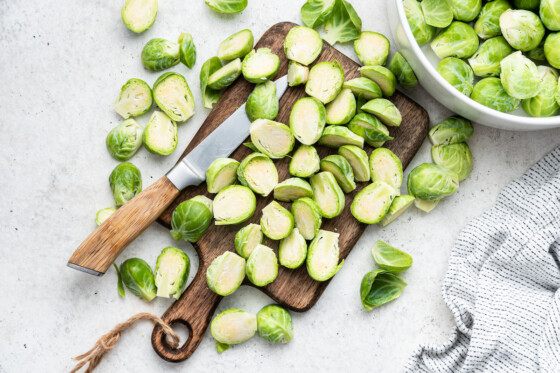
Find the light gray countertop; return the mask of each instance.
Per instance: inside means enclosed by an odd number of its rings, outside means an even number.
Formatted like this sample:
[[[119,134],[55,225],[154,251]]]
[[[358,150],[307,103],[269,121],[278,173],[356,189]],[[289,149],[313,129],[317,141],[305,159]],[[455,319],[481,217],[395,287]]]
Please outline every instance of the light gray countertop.
[[[80,242],[95,228],[94,217],[97,210],[113,204],[107,178],[116,163],[105,150],[105,134],[121,120],[112,108],[122,83],[134,76],[152,83],[159,74],[143,70],[139,56],[144,43],[155,36],[175,40],[181,32],[192,32],[198,51],[197,67],[190,72],[182,64],[175,68],[187,77],[197,103],[195,117],[179,127],[179,149],[169,157],[154,156],[143,149],[131,160],[141,169],[145,188],[155,181],[175,162],[209,112],[201,104],[198,75],[203,62],[215,54],[220,41],[239,29],[250,28],[257,38],[268,28],[279,21],[300,22],[299,10],[304,0],[249,0],[249,6],[242,14],[227,16],[214,13],[200,0],[162,0],[154,27],[140,35],[133,34],[120,22],[121,1],[79,1],[61,0],[54,2],[13,0],[1,2],[0,20],[2,52],[0,56],[0,168],[2,179],[0,186],[0,272],[2,276],[0,311],[0,372],[62,372],[74,366],[71,358],[90,349],[98,337],[137,312],[146,311],[161,315],[172,301],[160,298],[148,304],[129,294],[124,300],[118,296],[114,269],[99,279],[67,268],[66,261]],[[218,356],[209,331],[193,357],[180,364],[165,363],[153,352],[150,341],[152,327],[145,321],[125,333],[115,350],[105,357],[97,372],[137,371],[248,372],[323,371],[398,372],[418,344],[446,342],[453,326],[451,315],[442,300],[440,290],[452,244],[463,225],[492,205],[500,189],[560,143],[560,129],[529,133],[501,131],[476,125],[474,137],[469,141],[474,157],[474,168],[470,178],[461,183],[460,191],[427,215],[414,208],[385,229],[375,226],[368,228],[317,304],[307,313],[294,314],[295,338],[288,345],[274,346],[257,337]],[[403,275],[409,284],[399,300],[368,313],[361,308],[358,290],[362,276],[374,267],[369,250],[378,238],[412,254],[415,265]],[[118,261],[138,256],[153,264],[161,249],[172,244],[184,249],[193,260],[191,280],[199,264],[192,246],[173,241],[167,230],[155,223],[122,254]],[[384,0],[351,0],[363,21],[363,29],[389,34]],[[244,287],[222,301],[217,311],[234,306],[254,313],[272,301],[256,289]],[[418,87],[405,92],[426,107],[434,124],[451,114]],[[427,140],[410,166],[430,160]],[[351,44],[338,47],[355,59]],[[145,126],[149,116],[143,115],[138,121]]]

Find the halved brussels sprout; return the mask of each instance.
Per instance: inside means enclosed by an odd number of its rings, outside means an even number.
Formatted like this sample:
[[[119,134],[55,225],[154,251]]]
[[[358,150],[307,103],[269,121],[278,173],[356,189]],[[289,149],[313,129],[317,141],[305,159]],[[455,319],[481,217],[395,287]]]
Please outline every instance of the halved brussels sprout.
[[[306,84],[305,91],[308,95],[316,98],[324,104],[326,104],[334,100],[341,90],[344,80],[344,72],[337,60],[333,62],[322,62],[318,63],[311,68],[308,80]]]
[[[220,43],[218,53],[218,57],[223,60],[232,60],[243,57],[249,53],[253,49],[254,39],[252,32],[248,29],[244,29],[230,36]]]
[[[161,75],[155,82],[153,88],[153,93],[154,99],[157,105],[168,117],[177,122],[182,122],[187,120],[193,116],[195,112],[195,105],[194,100],[186,79],[180,74],[172,72],[168,72]]]
[[[352,168],[347,160],[343,156],[339,155],[329,155],[321,160],[321,170],[330,172],[335,178],[342,189],[345,193],[349,193],[355,189],[356,185],[354,181],[354,176]]]
[[[453,11],[451,7],[447,1],[435,0],[422,0],[421,5],[422,10],[426,23],[429,25],[440,28],[444,28],[450,25],[453,20]]]
[[[501,30],[499,22],[499,19],[502,13],[511,8],[510,4],[505,0],[495,0],[486,3],[482,8],[479,16],[474,25],[474,29],[480,38],[485,39],[501,35]]]
[[[255,285],[260,287],[265,286],[274,281],[278,274],[278,261],[276,255],[272,249],[262,244],[258,244],[248,257],[246,268],[246,274],[249,280]]]
[[[178,40],[178,43],[180,47],[180,61],[191,70],[196,62],[196,47],[193,41],[191,34],[187,33],[181,33]]]
[[[270,81],[266,81],[265,83],[257,84],[252,92],[249,96],[246,103],[245,109],[248,117],[251,122],[255,121],[257,119],[265,119],[274,120],[278,114],[279,106],[279,100],[276,91],[276,84]]]
[[[397,51],[393,56],[391,61],[388,67],[395,76],[398,84],[405,87],[412,88],[416,86],[418,82],[417,78],[412,69],[404,57]]]
[[[209,193],[217,193],[226,187],[235,184],[237,177],[237,170],[239,166],[239,162],[230,158],[218,158],[210,165],[206,172],[206,177],[207,189]]]
[[[431,151],[432,160],[436,164],[457,173],[459,182],[460,181],[464,180],[469,176],[472,169],[472,155],[467,143],[459,143],[457,144],[432,146]]]
[[[382,66],[365,66],[360,68],[360,72],[362,76],[370,79],[376,83],[380,88],[384,96],[389,97],[393,95],[395,91],[396,87],[396,79],[393,73],[388,69]]]
[[[520,100],[509,95],[505,90],[499,78],[493,77],[485,78],[479,81],[474,87],[470,97],[475,101],[485,106],[501,112],[509,112],[519,108]]]
[[[296,228],[303,237],[307,240],[312,240],[319,231],[322,223],[322,216],[318,206],[313,199],[305,197],[297,200],[292,204],[291,211],[294,217]]]
[[[133,78],[129,80],[122,86],[119,97],[115,103],[115,111],[125,119],[141,115],[150,110],[153,102],[152,91],[148,84],[142,80]]]
[[[360,294],[363,307],[370,312],[374,308],[380,306],[398,298],[407,285],[405,281],[397,275],[381,269],[368,272],[362,280],[360,288]]]
[[[202,67],[200,73],[200,86],[202,95],[203,103],[204,108],[211,109],[214,103],[218,102],[221,95],[221,90],[215,90],[208,87],[208,81],[210,76],[214,73],[222,68],[222,63],[218,57],[212,57],[205,62]]]
[[[409,194],[419,198],[425,201],[432,201],[437,200],[455,193],[459,188],[459,178],[457,173],[444,167],[427,163],[423,163],[412,170],[409,175],[407,183]]]
[[[333,174],[329,172],[321,172],[312,176],[310,180],[313,191],[313,198],[322,216],[326,218],[332,218],[338,216],[343,210],[345,206],[345,197],[343,191],[337,182]]]
[[[206,5],[215,11],[219,13],[232,14],[238,13],[242,11],[246,8],[248,4],[248,0],[205,0]]]
[[[403,178],[403,170],[401,161],[391,150],[384,148],[378,148],[371,153],[369,161],[371,177],[373,182],[379,181],[387,184],[395,189],[397,195],[401,194],[399,191],[402,184]]]
[[[380,222],[381,226],[385,227],[391,223],[395,220],[411,206],[415,200],[415,197],[408,195],[400,195],[395,197],[387,213],[384,218]]]
[[[261,230],[261,226],[257,224],[250,224],[240,229],[236,234],[234,243],[236,250],[241,257],[247,259],[251,253],[257,246],[263,242],[263,235]]]
[[[208,87],[214,90],[220,90],[225,88],[232,84],[241,74],[242,70],[242,65],[241,60],[238,58],[228,63],[210,75],[207,83]]]
[[[312,197],[313,193],[312,189],[310,185],[305,179],[297,178],[291,178],[284,181],[277,185],[274,189],[274,199],[285,202],[290,202],[300,198],[307,197]]]
[[[453,13],[455,19],[459,21],[470,22],[474,20],[479,14],[481,9],[482,4],[482,0],[447,0],[452,9]]]
[[[222,189],[216,196],[213,203],[213,211],[216,225],[226,225],[237,224],[245,221],[252,216],[256,208],[256,198],[253,192],[248,187],[237,185],[232,185]]]
[[[387,244],[379,240],[377,240],[371,252],[374,260],[378,266],[387,271],[393,273],[399,273],[407,270],[413,264],[413,260],[410,255]]]
[[[539,84],[540,82],[538,69],[534,63],[523,55],[519,50],[505,58],[501,62],[501,82],[506,92],[511,96],[520,99],[525,99],[533,97],[537,95],[539,91]]]
[[[362,149],[356,146],[350,145],[341,146],[338,150],[338,153],[344,157],[348,161],[351,166],[353,170],[354,176],[356,181],[361,182],[370,181],[370,173],[367,153]]]
[[[442,77],[456,89],[463,94],[469,97],[473,89],[474,79],[474,74],[472,68],[464,61],[455,57],[447,57],[440,61],[437,67],[437,70]]]
[[[421,3],[416,0],[404,0],[403,4],[408,23],[411,30],[415,39],[419,45],[427,44],[434,36],[436,32],[436,28],[426,23],[426,21],[421,7]]]
[[[548,117],[557,115],[560,110],[560,105],[556,102],[555,94],[557,91],[558,73],[552,68],[545,66],[538,66],[538,70],[540,77],[540,89],[537,95],[528,99],[522,100],[522,109],[528,114],[534,117]]]
[[[289,167],[289,173],[294,176],[299,177],[308,177],[319,171],[320,167],[320,159],[316,149],[312,146],[308,145],[300,145],[298,149],[294,153],[290,162]]]
[[[157,259],[155,270],[155,284],[157,288],[157,296],[168,298],[172,297],[178,300],[186,286],[190,270],[190,258],[182,251],[173,247],[168,247],[163,249]]]
[[[257,320],[255,315],[238,309],[227,309],[216,316],[212,322],[210,328],[212,337],[217,341],[217,346],[218,352],[222,352],[229,348],[229,345],[242,343],[253,337],[257,329]]]
[[[560,32],[555,33],[551,33],[546,39],[544,46],[544,52],[546,59],[550,65],[560,70]],[[560,11],[560,5],[559,7],[559,13]]]
[[[143,133],[142,139],[143,143],[147,150],[154,154],[162,155],[164,156],[172,154],[176,149],[178,141],[178,132],[176,123],[165,114],[159,111],[154,111]]]
[[[274,240],[279,240],[288,236],[291,232],[294,226],[294,219],[293,215],[276,201],[271,201],[262,211],[262,216],[260,220],[262,230],[264,235]]]
[[[359,38],[354,41],[354,50],[362,64],[368,66],[381,65],[385,65],[390,49],[390,41],[382,34],[370,31],[362,31]]]
[[[474,131],[473,127],[470,121],[464,118],[457,116],[453,117],[449,117],[430,129],[429,134],[429,138],[433,145],[446,145],[464,142],[467,140],[473,135]]]
[[[279,246],[279,261],[281,265],[287,268],[294,269],[300,267],[305,260],[307,253],[307,244],[305,239],[296,227],[292,231],[289,236],[281,240]]]
[[[422,211],[429,213],[430,212],[436,207],[440,200],[427,201],[419,199],[420,198],[415,198],[414,203],[415,206]]]
[[[477,35],[471,26],[465,23],[457,21],[453,21],[450,26],[445,29],[434,38],[430,45],[435,54],[440,58],[450,57],[467,58],[471,57],[476,51],[479,45],[479,40]]]
[[[296,139],[304,145],[311,145],[318,141],[322,134],[326,121],[326,110],[323,104],[318,100],[312,97],[305,97],[300,99],[293,105],[290,117],[290,126]]]
[[[260,310],[257,315],[257,329],[260,336],[264,339],[270,342],[279,344],[280,343],[288,343],[293,337],[293,326],[291,317],[288,311],[277,305],[268,305]]]
[[[178,241],[182,239],[192,243],[197,242],[204,234],[207,229],[210,225],[213,217],[213,201],[204,196],[200,195],[192,198],[179,204],[173,212],[171,222],[171,236]]]
[[[501,35],[487,40],[481,44],[477,51],[468,61],[475,75],[481,77],[496,76],[496,77],[500,76],[501,70],[500,62],[503,59],[515,51],[514,50]]]
[[[377,83],[368,78],[364,77],[355,78],[348,81],[344,82],[343,87],[345,89],[349,89],[357,96],[361,95],[368,100],[376,98],[382,97],[382,93],[381,89]]]
[[[278,172],[272,160],[264,154],[256,152],[249,155],[242,161],[237,170],[238,178],[242,185],[249,187],[256,193],[267,197],[274,189],[278,182]]]
[[[257,51],[253,50],[244,57],[242,65],[242,72],[245,79],[252,83],[262,83],[274,77],[276,74],[279,68],[280,59],[276,54],[272,53],[270,49],[266,48],[259,48]]]
[[[499,20],[501,31],[510,46],[520,51],[529,51],[537,47],[541,42],[545,34],[545,29],[541,21],[537,15],[531,11],[518,9],[514,10],[510,9],[502,13]]]
[[[108,207],[97,211],[95,221],[98,226],[99,226],[106,220],[116,211],[116,207]]]
[[[338,233],[322,230],[319,231],[309,246],[306,263],[307,270],[310,277],[317,281],[326,281],[333,277],[342,267],[344,260],[339,263],[340,255],[340,251],[338,241],[339,235]]]
[[[320,54],[322,50],[323,42],[318,32],[311,28],[302,26],[296,26],[289,31],[284,42],[284,51],[288,59],[307,66],[314,62]]]
[[[316,28],[324,24],[328,18],[332,13],[333,7],[334,9],[335,0],[309,0],[301,7],[300,13],[304,24],[311,28]]]
[[[346,124],[353,118],[356,113],[356,100],[353,93],[350,89],[343,89],[335,99],[326,106],[326,123],[334,125]]]
[[[215,258],[207,269],[206,274],[207,284],[210,289],[218,295],[225,296],[232,294],[238,289],[245,277],[245,268],[246,260],[231,251],[226,251],[226,252]]]
[[[138,168],[130,162],[123,162],[114,168],[109,177],[109,182],[111,190],[112,191],[116,206],[119,207],[123,205],[135,196],[142,191],[142,177]]]
[[[176,65],[180,62],[180,48],[179,44],[160,38],[154,38],[147,42],[142,51],[141,56],[142,63],[146,69],[153,71],[159,71],[164,70]]]
[[[362,21],[353,7],[347,0],[336,0],[331,15],[327,19],[324,28],[325,34],[324,39],[332,45],[338,42],[341,43],[349,42],[358,38],[361,31]]]
[[[374,115],[383,123],[388,126],[400,126],[402,121],[402,117],[400,112],[398,108],[390,101],[382,98],[371,100],[361,107],[363,111]]]
[[[346,127],[340,126],[328,126],[323,132],[323,134],[319,140],[318,144],[333,148],[337,148],[344,145],[354,145],[363,148],[364,140],[361,136],[357,135],[350,130]]]
[[[250,132],[251,140],[260,152],[273,159],[279,159],[284,157],[293,149],[295,142],[294,137],[290,128],[284,124],[270,120],[264,119],[258,119],[250,125]]]
[[[560,2],[557,0],[540,0],[540,7],[539,11],[540,17],[546,28],[552,31],[560,31],[560,16],[559,18],[560,10]]]
[[[513,0],[513,3],[516,8],[521,9],[534,10],[539,8],[539,6],[540,0]]]
[[[136,33],[140,33],[149,29],[155,21],[158,8],[158,0],[126,0],[126,1],[121,10],[121,17],[125,25],[132,31]]]
[[[389,135],[389,131],[385,125],[381,123],[381,121],[372,115],[365,113],[360,113],[354,117],[348,126],[349,129],[356,134],[364,138],[364,140],[369,146],[378,147],[382,146],[385,142],[394,139]]]
[[[122,161],[130,159],[135,154],[142,144],[142,134],[144,129],[133,119],[127,119],[118,125],[109,132],[106,138],[106,145],[107,149],[113,158]]]
[[[288,72],[287,74],[288,84],[290,87],[295,86],[306,83],[308,79],[309,73],[309,68],[294,61],[288,61]]]
[[[366,187],[355,196],[351,206],[351,213],[359,222],[369,224],[375,224],[380,222],[386,215],[397,193],[395,188],[381,181],[375,181]]]
[[[157,291],[152,270],[148,263],[141,259],[137,258],[130,258],[121,263],[119,272],[121,276],[122,281],[131,292],[138,297],[149,302],[155,298]]]

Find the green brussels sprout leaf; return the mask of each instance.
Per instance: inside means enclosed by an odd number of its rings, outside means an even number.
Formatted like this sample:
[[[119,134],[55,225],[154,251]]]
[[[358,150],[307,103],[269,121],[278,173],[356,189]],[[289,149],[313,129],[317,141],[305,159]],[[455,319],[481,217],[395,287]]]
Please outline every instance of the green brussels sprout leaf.
[[[516,9],[517,10],[508,9],[500,15],[499,23],[502,34],[512,48],[525,52],[529,51],[537,47],[541,42],[545,34],[545,29],[541,21],[537,15],[531,11]]]
[[[118,267],[114,262],[113,265],[117,273],[117,282],[118,292],[121,297],[125,297],[125,291],[120,272]]]
[[[413,260],[410,255],[391,246],[379,240],[377,240],[371,252],[374,260],[379,267],[391,273],[399,273],[407,270],[413,264]]]
[[[360,35],[362,25],[362,21],[351,4],[345,0],[335,0],[333,10],[329,18],[327,19],[324,27],[325,31],[324,39],[332,45],[339,43],[345,43],[357,39]]]
[[[181,33],[178,40],[178,43],[180,47],[180,61],[191,70],[196,62],[196,47],[193,41],[191,34],[187,33]]]
[[[401,294],[407,284],[404,280],[397,275],[381,269],[372,271],[366,274],[362,280],[360,288],[360,294],[363,307],[370,312],[373,308],[380,306],[398,298]]]
[[[395,220],[411,206],[415,200],[415,197],[408,195],[399,195],[401,196],[396,196],[391,205],[387,213],[380,223],[383,227],[387,226]]]
[[[201,69],[200,74],[200,86],[202,94],[203,106],[208,109],[212,108],[214,103],[218,102],[221,94],[221,90],[214,90],[208,87],[208,80],[211,75],[217,71],[222,68],[222,63],[218,57],[212,57],[204,63]]]
[[[481,77],[500,76],[501,70],[501,66],[500,62],[509,55],[514,52],[514,50],[501,35],[497,37],[491,38],[482,43],[477,51],[468,61],[475,75]]]
[[[311,28],[316,28],[324,24],[332,12],[335,4],[335,0],[308,0],[302,7],[300,13],[304,24]]]
[[[459,21],[468,22],[473,21],[479,14],[481,10],[482,0],[446,0],[452,9],[454,18]]]
[[[555,95],[558,90],[558,73],[552,68],[545,66],[539,66],[537,67],[540,77],[540,89],[538,94],[531,98],[522,100],[522,109],[528,114],[534,117],[548,117],[557,115],[560,111],[560,106],[556,100]]]
[[[416,0],[404,0],[403,4],[407,21],[415,39],[419,45],[423,45],[429,42],[434,36],[436,32],[436,28],[426,23],[426,21],[422,10],[421,3]]]
[[[506,92],[511,96],[518,99],[525,99],[533,97],[537,95],[540,89],[539,84],[540,84],[539,73],[536,65],[519,51],[518,51],[501,60],[501,82]]]
[[[248,0],[205,0],[206,5],[215,11],[219,13],[232,14],[238,13],[242,11],[246,8],[248,4]]]
[[[560,70],[560,32],[559,32],[549,34],[545,41],[543,48],[544,54],[546,59],[550,65]],[[559,7],[559,13],[560,11],[560,5]]]
[[[486,39],[501,35],[501,30],[499,22],[499,19],[502,13],[511,8],[511,7],[507,0],[496,0],[485,3],[474,25],[474,29],[480,38]]]

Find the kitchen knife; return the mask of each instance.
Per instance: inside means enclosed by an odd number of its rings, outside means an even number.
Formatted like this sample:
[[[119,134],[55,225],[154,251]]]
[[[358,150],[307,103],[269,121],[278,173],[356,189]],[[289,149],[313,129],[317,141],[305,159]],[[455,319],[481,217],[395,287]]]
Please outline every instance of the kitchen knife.
[[[206,170],[215,159],[228,156],[249,136],[249,128],[251,123],[246,114],[245,104],[240,107],[226,120],[165,175],[145,190],[121,207],[81,243],[68,261],[68,266],[97,276],[103,275],[122,251],[132,241],[154,221],[160,216],[179,194],[181,190],[189,186],[198,185],[204,181]],[[287,75],[275,81],[278,99],[282,97],[287,88]]]

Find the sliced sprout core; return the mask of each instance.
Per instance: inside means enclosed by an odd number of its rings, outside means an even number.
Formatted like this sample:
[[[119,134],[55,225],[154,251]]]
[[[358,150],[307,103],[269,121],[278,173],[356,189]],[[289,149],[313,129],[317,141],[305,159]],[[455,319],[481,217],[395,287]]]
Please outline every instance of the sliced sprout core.
[[[369,100],[382,97],[382,93],[381,89],[378,84],[371,80],[365,77],[361,77],[359,78],[355,78],[348,81],[344,82],[343,87],[345,89],[349,89],[357,96],[363,95],[365,99]],[[360,107],[358,105],[358,110]]]
[[[250,29],[246,29],[238,32],[230,36],[220,43],[218,53],[218,57],[223,60],[233,60],[237,58],[241,58],[248,54],[253,48],[254,38],[252,33]]]
[[[212,336],[217,342],[223,345],[227,345],[238,344],[246,341],[254,335],[257,329],[257,319],[255,315],[238,309],[227,309],[216,316],[212,322],[210,328]]]
[[[290,87],[295,86],[306,83],[308,79],[309,73],[309,68],[294,61],[289,61],[288,66],[288,84]]]
[[[245,277],[245,259],[234,253],[229,251],[227,251],[214,259],[208,268],[206,274],[207,283],[210,289],[217,294],[222,296],[226,296],[231,294],[237,290]]]
[[[262,216],[260,221],[262,230],[265,235],[271,239],[278,240],[285,238],[291,233],[294,225],[294,220],[293,215],[276,201],[273,201],[262,210]]]
[[[277,185],[274,189],[274,198],[279,201],[290,202],[300,198],[307,197],[312,197],[313,193],[312,189],[309,183],[303,179],[295,177],[297,178],[291,178],[284,181]]]
[[[154,100],[158,106],[168,117],[177,122],[182,122],[187,120],[193,116],[195,112],[195,105],[194,100],[186,79],[180,74],[172,72],[168,72],[159,77],[154,84],[153,91]]]
[[[333,62],[322,62],[318,63],[311,68],[305,90],[308,95],[316,98],[324,104],[326,104],[334,100],[339,93],[341,91],[344,79],[344,72],[338,61]]]
[[[276,255],[272,249],[262,244],[258,244],[249,256],[246,266],[246,274],[249,280],[255,285],[260,287],[265,286],[274,281],[278,274],[278,261]]]
[[[279,261],[281,265],[287,268],[294,269],[300,267],[305,260],[307,253],[307,244],[305,239],[299,231],[298,228],[294,228],[288,237],[281,240],[279,247]]]
[[[253,192],[248,187],[236,185],[231,185],[221,190],[216,196],[214,200],[213,210],[216,225],[227,225],[240,223],[250,218],[253,214],[256,208],[256,198]]]
[[[356,185],[354,181],[354,174],[352,168],[347,160],[343,156],[339,155],[329,155],[321,160],[321,170],[329,172],[334,176],[337,182],[345,193],[349,193],[355,189]]]
[[[396,195],[400,194],[399,190],[402,184],[403,178],[403,170],[401,161],[393,152],[385,148],[378,148],[371,153],[369,162],[372,181],[379,181],[387,184],[395,189]]]
[[[350,145],[346,145],[338,148],[338,153],[344,157],[349,163],[353,170],[354,176],[356,181],[361,182],[370,181],[370,172],[368,158],[367,153],[362,149],[356,146]]]
[[[157,289],[157,296],[162,297],[179,299],[186,285],[190,269],[190,258],[182,251],[173,247],[168,247],[162,250],[157,259],[154,278]]]
[[[97,211],[95,221],[98,226],[99,226],[106,220],[116,211],[116,207],[108,207]]]
[[[158,0],[127,0],[124,5],[121,11],[121,17],[125,25],[132,31],[136,33],[140,33],[149,29],[155,21],[158,8]]]
[[[360,68],[361,76],[368,78],[376,83],[380,88],[384,96],[389,97],[393,95],[395,91],[396,87],[396,78],[392,71],[382,66],[365,66]]]
[[[125,119],[141,115],[149,111],[153,103],[152,91],[148,84],[142,80],[138,79],[130,79],[122,86],[119,97],[115,103],[115,111]]]
[[[349,122],[354,116],[356,112],[356,100],[353,93],[350,89],[343,89],[335,99],[327,105],[326,110],[326,122],[329,124],[336,125],[345,124]]]
[[[254,50],[245,56],[242,65],[242,72],[245,79],[252,83],[262,83],[274,77],[276,74],[279,68],[280,59],[276,54],[272,53],[270,49],[266,48],[259,48],[258,50]]]
[[[250,131],[251,140],[256,147],[264,154],[273,159],[277,159],[282,158],[288,154],[293,148],[295,141],[294,137],[290,128],[284,124],[270,120],[262,119],[258,119],[251,124]]]
[[[178,139],[178,132],[176,123],[168,117],[165,113],[158,111],[154,111],[143,133],[143,143],[147,150],[152,153],[165,156],[173,153],[177,147]]]
[[[367,66],[384,65],[389,54],[390,48],[390,42],[384,35],[370,31],[362,31],[359,38],[354,41],[354,50],[360,61]]]
[[[209,76],[207,84],[210,89],[217,90],[221,90],[227,87],[233,83],[241,74],[242,69],[242,65],[241,60],[237,58],[222,67],[213,73]]]
[[[308,145],[300,145],[298,149],[294,153],[290,162],[289,167],[289,171],[292,176],[301,177],[308,177],[319,171],[320,167],[320,159],[316,149],[312,146]]]
[[[332,218],[338,216],[343,211],[345,204],[345,197],[343,191],[337,182],[333,174],[329,172],[321,172],[312,176],[310,180],[313,191],[313,199],[316,203],[322,216],[328,218]]]
[[[323,230],[320,230],[309,246],[306,263],[307,269],[310,276],[317,281],[325,281],[333,277],[341,268],[345,260],[342,260],[339,264],[340,254],[338,240],[340,234]]]
[[[206,177],[207,189],[209,193],[217,193],[226,187],[235,184],[237,177],[237,170],[239,166],[239,162],[230,158],[218,158],[211,164],[206,172]]]
[[[322,133],[325,126],[327,113],[323,104],[318,100],[312,97],[305,97],[300,99],[293,105],[290,117],[290,127],[296,139],[305,145],[311,145],[317,142],[321,136]]]
[[[288,59],[299,63],[303,65],[309,65],[318,57],[322,50],[323,42],[319,34],[311,28],[302,26],[296,26],[289,31],[284,42],[284,49],[286,56]]]
[[[364,140],[362,137],[354,133],[346,127],[342,126],[328,126],[323,132],[323,134],[319,140],[318,144],[333,148],[337,148],[344,145],[354,145],[363,148]]]
[[[322,223],[322,215],[315,201],[310,198],[302,198],[293,202],[291,210],[294,217],[296,227],[301,235],[307,240],[312,240],[319,231]]]
[[[278,172],[272,160],[264,154],[256,152],[246,157],[241,163],[237,170],[238,178],[242,184],[252,189],[256,193],[267,197],[278,183]]]
[[[238,231],[235,237],[235,248],[239,255],[246,259],[248,258],[251,253],[258,245],[262,243],[263,239],[263,235],[261,230],[261,226],[257,224],[249,224]]]

